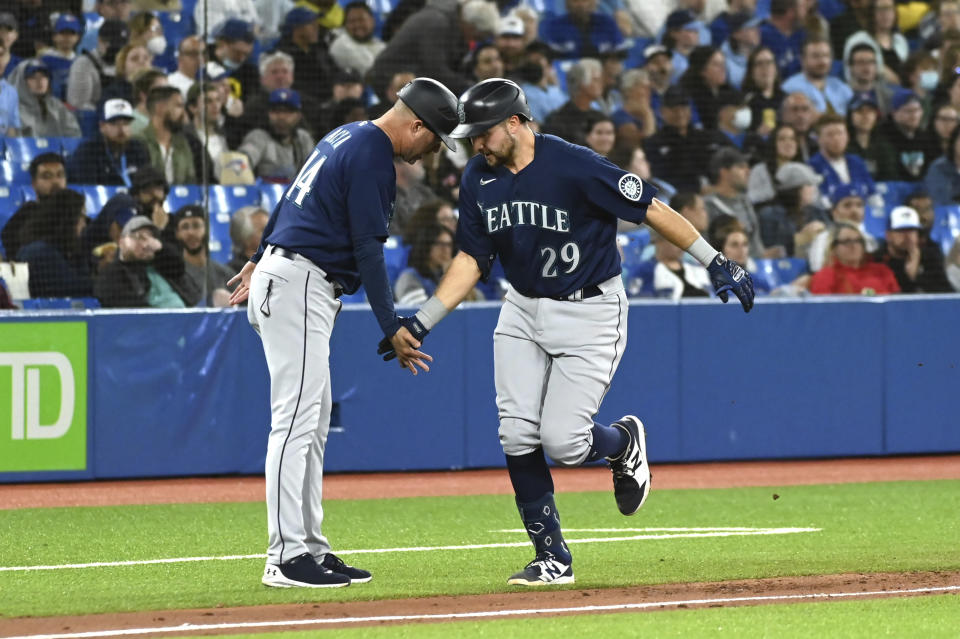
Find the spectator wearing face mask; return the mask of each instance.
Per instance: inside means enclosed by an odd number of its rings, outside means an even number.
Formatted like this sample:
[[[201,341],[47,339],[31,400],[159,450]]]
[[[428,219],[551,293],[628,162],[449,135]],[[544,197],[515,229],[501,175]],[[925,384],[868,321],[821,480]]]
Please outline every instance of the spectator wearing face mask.
[[[129,35],[129,31],[125,23],[119,20],[105,20],[100,27],[96,47],[92,50],[85,50],[71,65],[68,77],[66,98],[69,105],[76,110],[94,110],[100,102],[103,88],[115,78],[115,66],[117,55],[127,42]]]
[[[130,44],[144,46],[151,55],[155,57],[162,55],[167,48],[167,44],[162,23],[152,12],[146,11],[134,16],[130,21]]]
[[[742,93],[732,88],[721,91],[716,101],[717,109],[717,129],[729,139],[733,145],[742,150],[751,146],[762,144],[762,138],[751,134],[749,130],[752,120],[752,113]],[[756,138],[756,140],[748,140],[748,138]]]

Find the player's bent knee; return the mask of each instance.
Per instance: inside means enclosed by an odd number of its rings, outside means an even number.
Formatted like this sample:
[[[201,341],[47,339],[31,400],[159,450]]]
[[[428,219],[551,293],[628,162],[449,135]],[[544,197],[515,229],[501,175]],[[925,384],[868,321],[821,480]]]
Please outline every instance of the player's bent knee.
[[[545,437],[542,441],[544,452],[547,456],[557,464],[564,467],[573,467],[580,466],[585,460],[589,453],[589,445],[586,440],[558,439]]]
[[[500,418],[499,439],[503,450],[506,455],[515,456],[525,455],[534,451],[541,447],[537,425],[525,420],[513,418]]]

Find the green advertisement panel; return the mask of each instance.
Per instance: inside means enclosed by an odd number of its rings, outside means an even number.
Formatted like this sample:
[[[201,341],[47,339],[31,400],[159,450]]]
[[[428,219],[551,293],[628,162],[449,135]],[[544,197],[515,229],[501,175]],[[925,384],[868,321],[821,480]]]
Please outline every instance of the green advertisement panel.
[[[87,465],[87,327],[85,322],[0,323],[0,472],[85,470]]]

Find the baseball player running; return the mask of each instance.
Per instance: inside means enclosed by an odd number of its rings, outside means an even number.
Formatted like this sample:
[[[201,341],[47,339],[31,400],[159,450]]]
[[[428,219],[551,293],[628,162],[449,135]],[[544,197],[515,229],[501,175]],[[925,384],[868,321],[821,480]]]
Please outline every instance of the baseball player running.
[[[494,257],[499,256],[512,289],[508,292],[494,334],[495,381],[501,441],[520,516],[536,551],[534,560],[507,580],[512,585],[532,586],[574,583],[571,553],[563,538],[546,456],[567,467],[605,458],[612,469],[615,500],[621,513],[632,516],[643,504],[651,488],[643,423],[631,414],[608,426],[593,421],[625,349],[628,305],[621,280],[616,237],[617,218],[646,224],[699,260],[709,271],[716,293],[724,303],[733,292],[747,312],[752,308],[754,294],[751,275],[712,248],[685,218],[654,197],[657,189],[587,149],[549,135],[535,134],[526,123],[532,118],[522,90],[508,79],[486,79],[462,94],[458,107],[460,123],[450,137],[468,139],[477,155],[466,165],[459,193],[458,254],[435,293],[412,317],[400,319],[421,342],[430,330],[471,291],[479,279],[488,275]],[[396,354],[386,339],[379,348],[387,360]]]
[[[259,250],[229,284],[240,283],[230,300],[235,305],[249,298],[248,319],[261,338],[271,380],[271,425],[265,465],[269,544],[262,584],[278,587],[337,587],[371,580],[371,573],[348,565],[335,556],[321,530],[323,461],[331,414],[329,343],[334,322],[342,305],[338,298],[343,292],[352,293],[363,283],[371,306],[387,340],[405,367],[416,375],[417,369],[428,370],[429,356],[417,350],[419,343],[397,320],[382,251],[396,195],[395,156],[412,163],[428,152],[436,152],[441,140],[452,148],[455,143],[447,136],[457,124],[457,97],[433,79],[417,78],[402,89],[394,107],[378,120],[347,124],[332,131],[320,141],[270,216]]]

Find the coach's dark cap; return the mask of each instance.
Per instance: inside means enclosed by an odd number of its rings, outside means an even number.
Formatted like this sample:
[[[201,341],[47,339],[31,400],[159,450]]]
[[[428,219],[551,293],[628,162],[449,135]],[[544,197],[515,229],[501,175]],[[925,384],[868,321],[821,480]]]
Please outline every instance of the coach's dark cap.
[[[457,97],[441,83],[430,78],[419,77],[404,86],[398,93],[398,97],[406,106],[410,108],[429,130],[442,140],[445,145],[452,151],[456,151],[457,147],[450,134],[459,124]]]
[[[663,95],[662,100],[662,106],[667,107],[690,106],[691,102],[691,97],[683,88],[678,85],[674,85],[669,87]]]
[[[130,192],[134,195],[147,188],[154,186],[162,186],[167,191],[169,191],[169,185],[164,174],[152,165],[148,165],[138,169],[132,178],[132,182]]]

